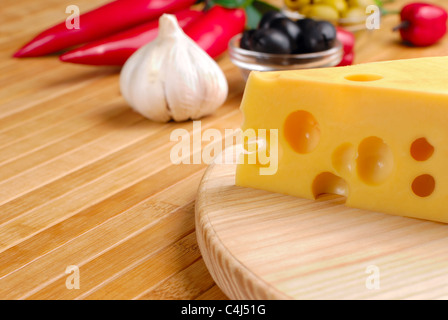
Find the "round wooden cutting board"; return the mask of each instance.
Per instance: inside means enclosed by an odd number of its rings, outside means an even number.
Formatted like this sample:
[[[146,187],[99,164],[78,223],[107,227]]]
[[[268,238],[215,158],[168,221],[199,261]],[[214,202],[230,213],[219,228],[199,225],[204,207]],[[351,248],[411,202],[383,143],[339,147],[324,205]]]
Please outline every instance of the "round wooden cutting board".
[[[207,169],[200,186],[196,202],[196,227],[199,246],[205,262],[216,283],[232,299],[448,299],[448,225],[439,223],[360,210],[346,207],[342,197],[328,196],[312,201],[260,190],[235,186],[235,175],[236,165],[224,164],[213,164]]]

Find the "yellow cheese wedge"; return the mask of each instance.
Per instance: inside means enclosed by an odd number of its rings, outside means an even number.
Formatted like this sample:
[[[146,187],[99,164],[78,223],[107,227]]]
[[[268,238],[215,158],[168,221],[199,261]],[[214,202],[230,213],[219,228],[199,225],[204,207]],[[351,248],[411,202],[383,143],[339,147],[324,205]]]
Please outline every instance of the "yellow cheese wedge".
[[[345,196],[347,206],[404,216],[444,222],[448,222],[448,57],[439,57],[379,62],[345,67],[275,72],[252,72],[248,80],[241,107],[244,115],[243,131],[248,129],[257,132],[267,129],[265,143],[258,143],[264,138],[258,135],[257,146],[265,145],[272,162],[274,152],[278,157],[278,167],[269,174],[261,174],[260,169],[269,165],[259,159],[238,164],[236,175],[236,184],[315,200],[321,194],[337,194]],[[278,148],[272,140],[271,132],[278,132]],[[252,144],[246,142],[246,148]]]

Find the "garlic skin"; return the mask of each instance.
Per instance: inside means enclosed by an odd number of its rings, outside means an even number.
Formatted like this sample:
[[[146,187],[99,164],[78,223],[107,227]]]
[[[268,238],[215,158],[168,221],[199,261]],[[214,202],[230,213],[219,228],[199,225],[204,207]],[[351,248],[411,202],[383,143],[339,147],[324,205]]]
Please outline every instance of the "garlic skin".
[[[175,15],[165,14],[159,18],[159,33],[157,38],[139,49],[128,59],[122,69],[120,76],[120,88],[123,96],[133,109],[149,119],[159,122],[194,120],[212,113],[225,102],[228,92],[228,86],[226,78],[219,66],[209,55],[184,33],[178,24]]]

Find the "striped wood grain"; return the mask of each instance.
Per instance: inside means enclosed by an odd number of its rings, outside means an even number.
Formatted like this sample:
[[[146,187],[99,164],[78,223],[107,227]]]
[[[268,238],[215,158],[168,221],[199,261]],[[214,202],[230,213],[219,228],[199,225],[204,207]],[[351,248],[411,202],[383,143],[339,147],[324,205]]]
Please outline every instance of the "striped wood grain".
[[[343,197],[328,196],[314,201],[254,189],[235,186],[235,165],[214,164],[208,168],[201,183],[196,204],[196,227],[198,242],[205,262],[219,287],[232,299],[446,299],[448,295],[448,230],[445,224],[366,211],[345,207]]]
[[[118,84],[119,68],[82,66],[61,63],[55,55],[37,58],[13,59],[10,55],[41,30],[66,19],[65,7],[76,4],[83,13],[108,1],[104,0],[89,1],[85,0],[1,0],[0,16],[0,299],[227,299],[206,271],[195,237],[194,210],[196,192],[206,165],[173,165],[168,157],[175,142],[170,142],[170,134],[176,127],[192,131],[192,122],[159,124],[147,120],[132,111],[120,95]],[[425,49],[409,49],[398,44],[389,29],[397,20],[393,17],[385,17],[384,29],[358,37],[357,62],[414,56],[443,54],[447,44],[446,39],[438,45]],[[222,131],[239,127],[242,118],[238,109],[245,82],[225,54],[218,62],[226,74],[230,88],[228,102],[212,116],[202,119],[202,129],[215,128]],[[68,265],[77,265],[80,271],[80,289],[70,291],[65,284]]]

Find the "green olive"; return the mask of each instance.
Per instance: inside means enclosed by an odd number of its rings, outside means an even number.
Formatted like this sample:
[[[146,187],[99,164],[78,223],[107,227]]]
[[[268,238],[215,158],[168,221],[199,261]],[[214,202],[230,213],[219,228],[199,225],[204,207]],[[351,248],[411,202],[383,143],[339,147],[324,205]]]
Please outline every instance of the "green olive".
[[[310,4],[310,0],[284,0],[284,2],[287,8],[291,10],[296,11],[298,10],[306,5]]]
[[[346,11],[348,6],[346,0],[322,0],[322,4],[328,5],[334,8],[341,14]]]
[[[309,18],[321,20],[334,21],[338,20],[339,16],[339,14],[337,10],[333,7],[329,5],[325,4],[312,4],[314,5],[309,5],[303,8],[304,9],[300,12],[303,14],[307,17]]]
[[[366,16],[365,9],[363,9],[359,7],[353,7],[351,8],[350,8],[342,14],[342,18],[347,19],[360,20],[365,19]]]
[[[370,5],[374,5],[377,3],[373,0],[348,0],[348,3],[349,7],[356,7],[365,8]]]

